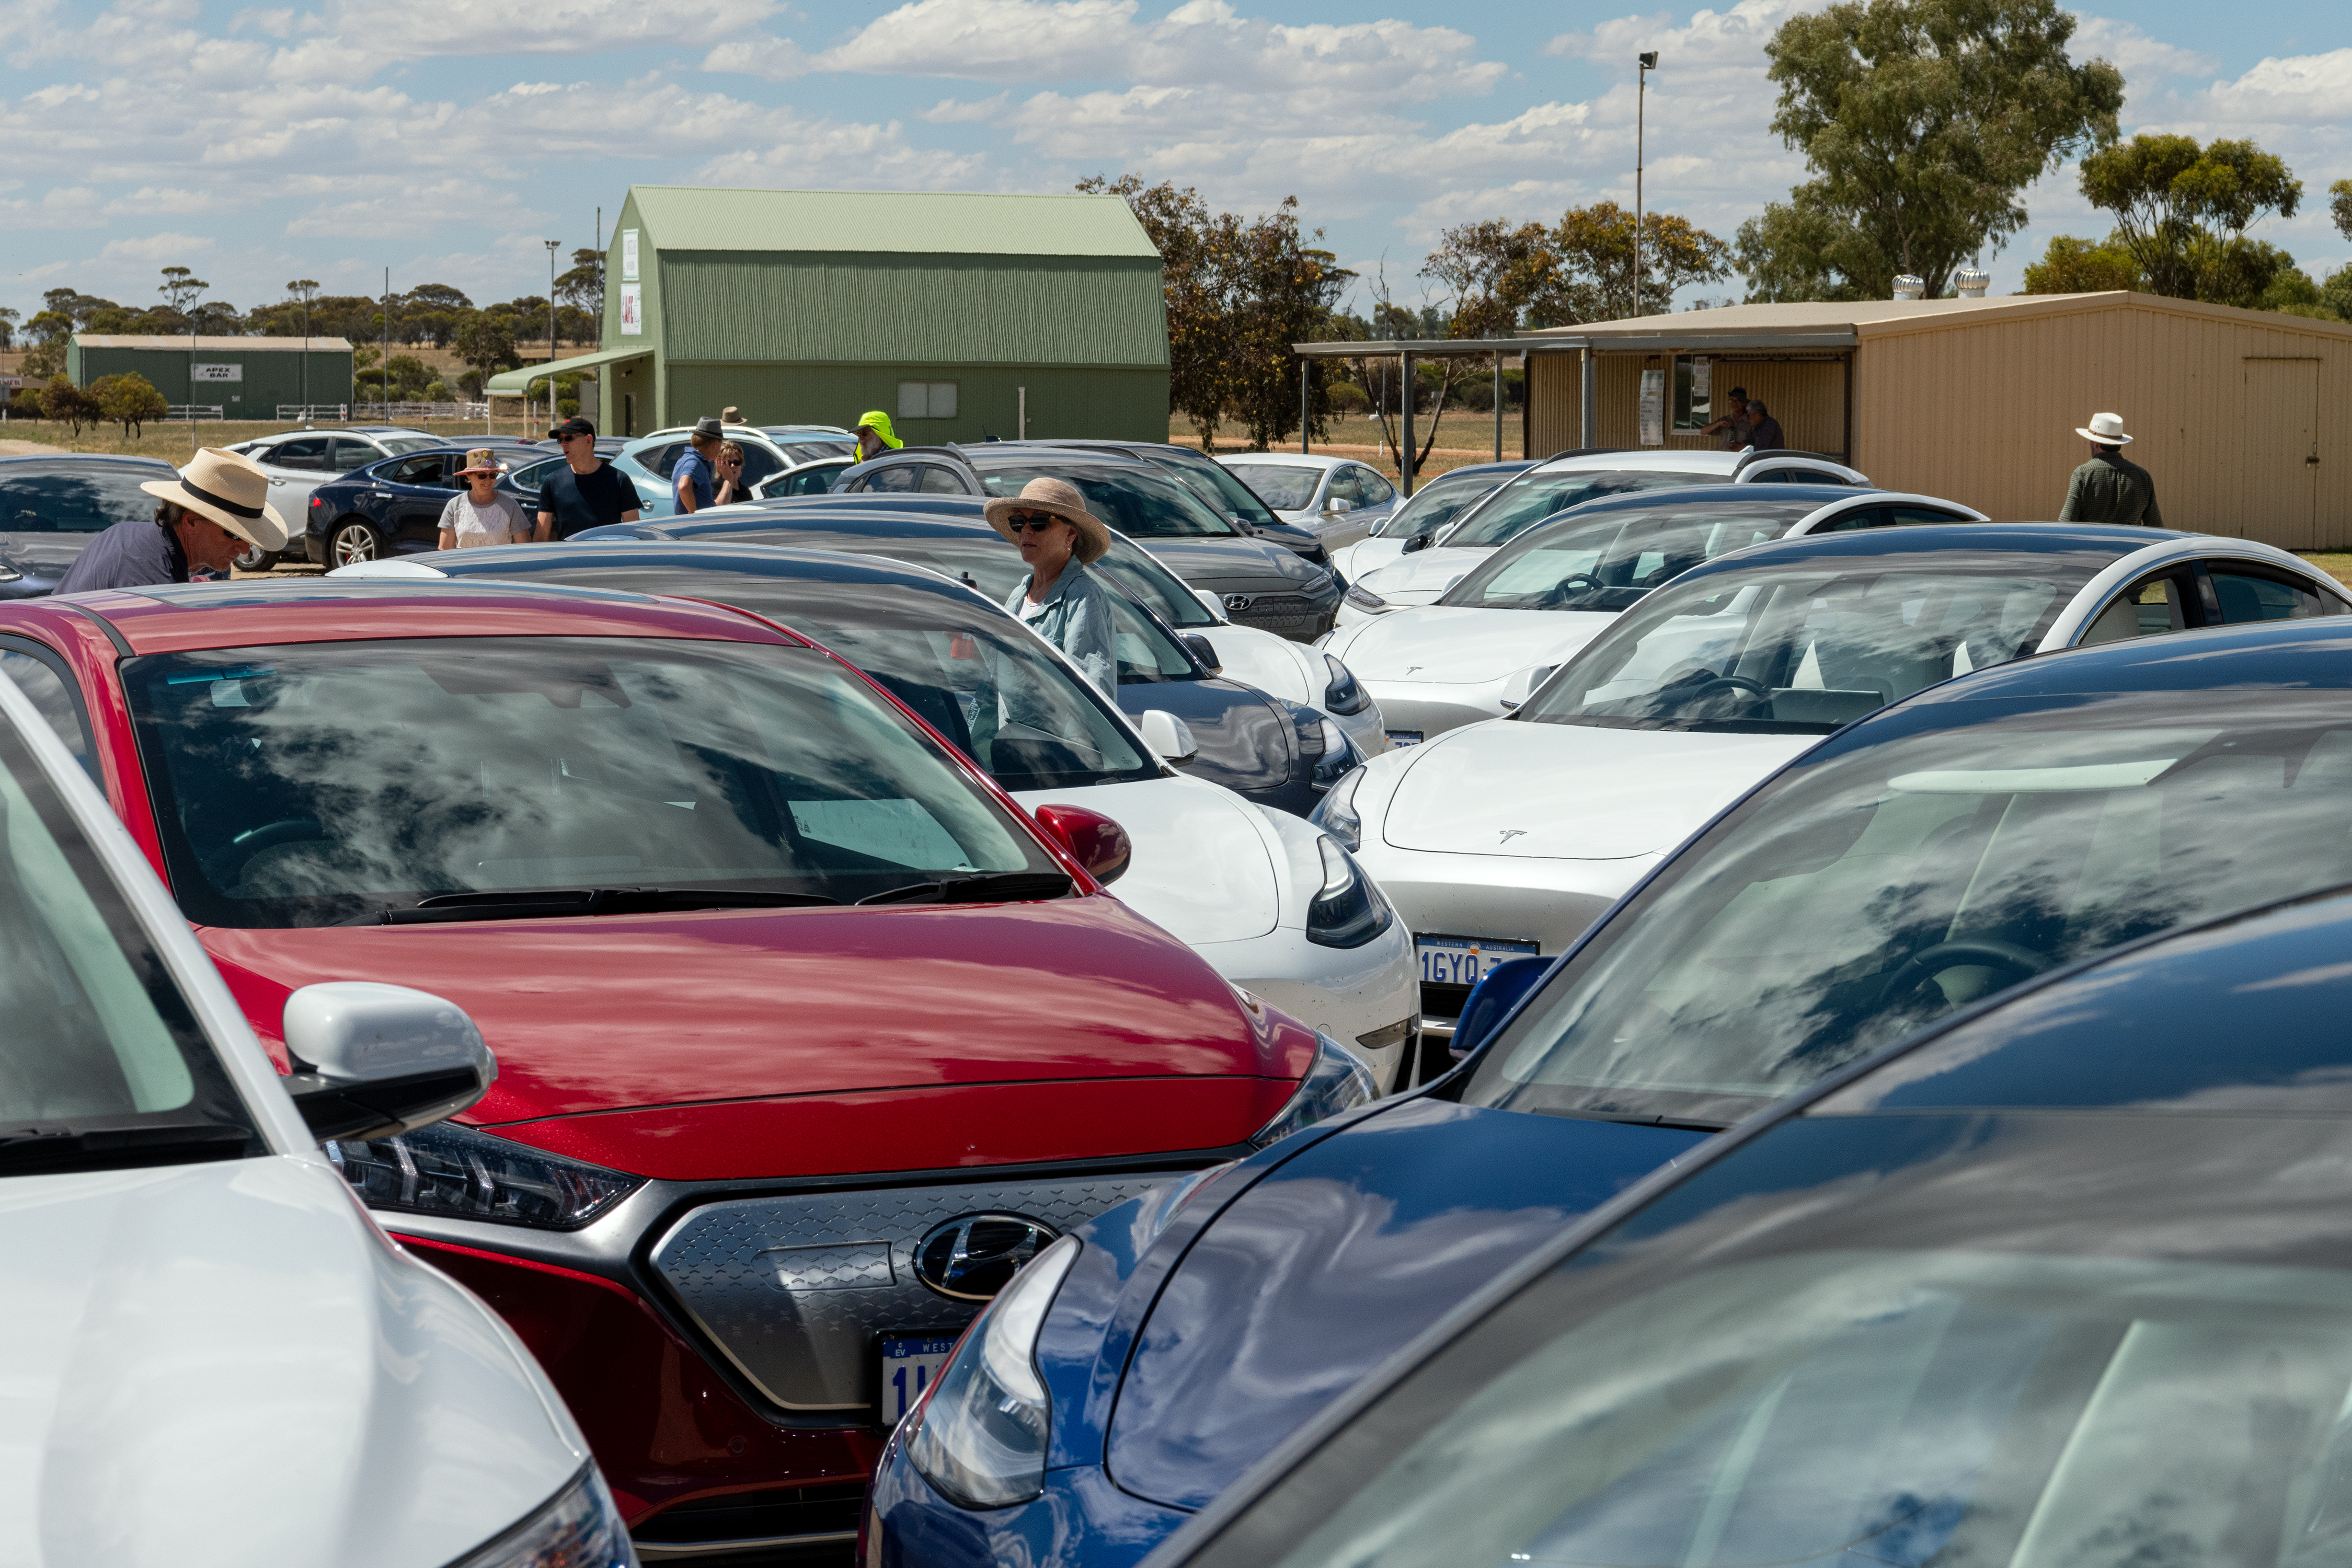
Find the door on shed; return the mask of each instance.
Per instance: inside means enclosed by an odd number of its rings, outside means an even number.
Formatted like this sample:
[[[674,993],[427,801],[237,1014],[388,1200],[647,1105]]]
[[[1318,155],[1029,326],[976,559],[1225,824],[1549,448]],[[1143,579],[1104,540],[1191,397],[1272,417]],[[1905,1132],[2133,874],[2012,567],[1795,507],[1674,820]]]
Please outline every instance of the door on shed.
[[[2242,509],[2238,534],[2291,549],[2316,549],[2315,516],[2318,361],[2315,359],[2248,359],[2244,361],[2242,471],[2239,492]]]

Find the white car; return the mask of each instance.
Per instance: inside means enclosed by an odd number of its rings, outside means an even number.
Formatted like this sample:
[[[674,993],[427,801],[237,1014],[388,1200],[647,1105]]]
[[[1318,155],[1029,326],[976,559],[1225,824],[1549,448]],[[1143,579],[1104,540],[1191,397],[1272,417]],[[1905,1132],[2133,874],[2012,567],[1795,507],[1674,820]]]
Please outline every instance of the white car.
[[[1818,737],[1916,689],[2018,656],[2202,625],[2352,613],[2352,595],[2294,555],[2250,540],[2107,525],[1977,523],[1822,534],[1750,547],[1693,569],[1624,612],[1505,718],[1475,723],[1375,759],[1334,787],[1312,820],[1351,845],[1414,933],[1422,965],[1423,1014],[1442,1031],[1476,978],[1502,959],[1560,952],[1693,831]]]
[[[1332,552],[1332,565],[1349,580],[1394,560],[1410,549],[1428,548],[1412,541],[1432,539],[1444,532],[1456,516],[1500,486],[1536,465],[1528,461],[1508,461],[1461,466],[1421,482],[1370,537]]]
[[[1255,452],[1218,455],[1216,461],[1237,475],[1285,522],[1306,528],[1332,550],[1353,545],[1379,531],[1397,509],[1399,497],[1393,484],[1368,465],[1348,458],[1305,454]]]
[[[1426,545],[1400,538],[1391,550],[1373,551],[1389,541],[1366,541],[1350,555],[1347,573],[1350,587],[1337,618],[1342,627],[1404,605],[1433,603],[1491,551],[1541,520],[1602,497],[1700,484],[1790,484],[1867,486],[1868,478],[1852,468],[1807,455],[1779,452],[1654,451],[1577,452],[1534,465],[1465,508]]]
[[[1380,706],[1391,745],[1412,746],[1457,726],[1505,716],[1557,667],[1648,591],[1706,559],[1773,538],[1874,528],[1986,520],[1970,507],[1935,497],[1818,485],[1705,486],[1621,496],[1586,503],[1520,534],[1496,550],[1453,552],[1478,558],[1437,601],[1367,618],[1336,630],[1323,646],[1344,659]]]
[[[1165,762],[1189,759],[1200,744],[1179,716],[1150,709],[1133,723],[1053,647],[973,589],[921,565],[866,555],[733,544],[615,541],[414,555],[338,569],[337,577],[504,578],[612,591],[667,593],[726,603],[813,635],[890,689],[1030,809],[1077,805],[1119,822],[1133,844],[1130,862],[1114,890],[1122,900],[1196,949],[1226,978],[1355,1049],[1384,1090],[1395,1083],[1416,1035],[1417,977],[1411,939],[1380,892],[1340,845],[1292,812],[1262,809],[1223,785],[1174,772]]]
[[[338,426],[331,430],[303,429],[257,437],[226,448],[251,458],[269,475],[268,501],[288,525],[298,549],[312,495],[318,486],[387,457],[451,444],[451,439],[397,426]],[[250,571],[268,565],[269,559],[257,548],[248,550],[236,564]]]
[[[0,1051],[0,1563],[169,1563],[216,1568],[359,1563],[392,1568],[629,1568],[637,1559],[580,1431],[527,1350],[479,1300],[392,1243],[354,1199],[319,1139],[376,1136],[426,1124],[475,1102],[496,1069],[470,1019],[443,999],[395,986],[333,982],[298,988],[285,1002],[283,1038],[299,1071],[283,1079],[144,856],[48,724],[11,681],[0,680],[0,976],[10,1014]]]

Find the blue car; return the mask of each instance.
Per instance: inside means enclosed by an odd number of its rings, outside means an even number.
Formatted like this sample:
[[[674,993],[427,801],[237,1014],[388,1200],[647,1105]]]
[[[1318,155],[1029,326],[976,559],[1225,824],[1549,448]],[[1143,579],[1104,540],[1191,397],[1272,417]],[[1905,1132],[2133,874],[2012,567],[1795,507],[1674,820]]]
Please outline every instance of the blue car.
[[[1314,1425],[1149,1560],[1150,1568],[1463,1564],[2122,1567],[2200,1564],[2311,1568],[2344,1562],[2352,1483],[2352,897],[2337,894],[2164,937],[2048,980],[1874,1058],[1518,1260],[1509,1276]],[[868,1564],[948,1562],[932,1542],[886,1539]],[[1039,1294],[1022,1277],[993,1309],[1007,1317]]]
[[[2166,930],[2352,881],[2352,640],[2338,619],[2183,632],[2021,660],[1929,688],[1834,733],[1746,795],[1667,859],[1560,957],[1515,960],[1492,970],[1470,996],[1455,1040],[1468,1060],[1423,1092],[1376,1103],[1241,1163],[1214,1168],[1108,1212],[1046,1250],[968,1334],[931,1394],[887,1447],[872,1490],[868,1563],[942,1567],[1127,1568],[1361,1377],[1491,1280],[1549,1248],[1586,1213],[1727,1129],[1898,1040],[2060,967]],[[1601,1556],[1594,1563],[1717,1562],[1715,1558]],[[1402,1446],[1358,1455],[1370,1473]]]
[[[438,548],[439,518],[451,496],[466,486],[456,476],[469,451],[488,445],[508,469],[495,487],[517,505],[528,523],[536,519],[540,487],[566,459],[532,443],[457,441],[383,459],[320,485],[311,494],[306,517],[286,518],[299,542],[288,553],[298,549],[313,565],[333,568]]]

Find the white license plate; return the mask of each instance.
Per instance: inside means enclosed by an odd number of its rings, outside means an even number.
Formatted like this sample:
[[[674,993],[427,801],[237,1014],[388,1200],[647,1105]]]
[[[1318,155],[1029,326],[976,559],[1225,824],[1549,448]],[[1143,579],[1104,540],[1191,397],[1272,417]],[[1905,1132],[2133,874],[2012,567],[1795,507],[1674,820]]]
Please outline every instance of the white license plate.
[[[1538,954],[1539,946],[1536,941],[1430,936],[1415,936],[1423,983],[1473,986],[1495,967],[1510,959]]]
[[[905,1416],[944,1367],[956,1343],[954,1336],[884,1336],[880,1343],[881,1392],[880,1396],[881,1425],[894,1427]]]
[[[1391,730],[1386,732],[1388,739],[1392,747],[1400,748],[1421,745],[1424,739],[1424,732]]]

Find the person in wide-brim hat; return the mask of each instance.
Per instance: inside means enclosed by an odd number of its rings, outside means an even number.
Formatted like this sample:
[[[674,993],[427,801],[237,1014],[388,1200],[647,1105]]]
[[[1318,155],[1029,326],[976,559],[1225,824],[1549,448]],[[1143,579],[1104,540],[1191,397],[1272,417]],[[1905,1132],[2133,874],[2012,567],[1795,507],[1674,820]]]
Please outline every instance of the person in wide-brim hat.
[[[61,579],[56,591],[59,594],[187,582],[197,572],[223,574],[249,551],[270,555],[286,549],[289,530],[268,500],[268,475],[248,458],[225,450],[206,448],[170,479],[142,483],[140,489],[160,501],[154,517],[120,520],[90,539]]]
[[[2117,413],[2104,412],[2095,414],[2087,427],[2077,427],[2075,433],[2096,445],[2117,447],[2132,443],[2135,438],[2124,432],[2124,423]]]
[[[204,448],[180,471],[174,480],[146,482],[140,486],[143,492],[206,518],[266,552],[283,551],[291,535],[287,523],[268,502],[268,475],[257,464],[241,455],[216,448]]]
[[[1108,526],[1087,510],[1083,496],[1068,482],[1049,476],[1030,480],[1018,497],[992,498],[984,507],[985,518],[999,533],[1018,546],[1024,542],[1008,520],[1018,513],[1048,513],[1069,525],[1077,536],[1071,551],[1081,564],[1092,565],[1110,548],[1111,534]]]
[[[990,525],[1018,548],[1030,573],[1008,596],[1003,607],[1069,657],[1100,691],[1116,697],[1118,678],[1115,622],[1108,592],[1086,570],[1111,546],[1110,529],[1088,511],[1080,492],[1066,480],[1043,476],[1030,480],[1019,497],[992,498],[983,509]]]

